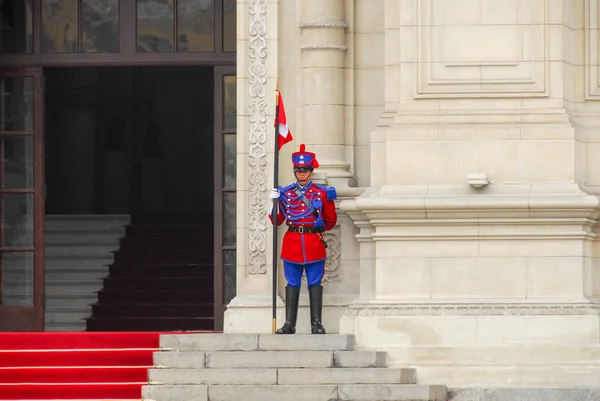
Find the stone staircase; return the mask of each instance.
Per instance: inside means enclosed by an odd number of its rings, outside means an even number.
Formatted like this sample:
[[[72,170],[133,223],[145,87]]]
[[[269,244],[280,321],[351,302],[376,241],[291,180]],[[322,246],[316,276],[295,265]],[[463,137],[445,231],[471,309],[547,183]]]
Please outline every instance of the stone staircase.
[[[448,393],[445,386],[433,385],[418,385],[415,371],[411,369],[386,367],[386,354],[380,351],[354,351],[354,337],[346,335],[293,335],[197,334],[161,335],[160,350],[154,356],[154,368],[149,371],[149,385],[144,386],[142,394],[145,400],[167,401],[337,401],[446,401]]]
[[[86,331],[86,319],[91,313],[91,305],[97,300],[97,292],[102,288],[103,278],[108,275],[109,270],[108,265],[112,263],[114,258],[113,252],[118,249],[120,239],[124,234],[125,227],[129,222],[129,216],[115,215],[47,215],[46,220],[45,278],[46,282],[46,331]]]
[[[98,293],[98,301],[92,305],[92,314],[87,321],[87,331],[158,331],[162,332],[183,331],[214,330],[213,232],[213,215],[156,215],[133,215],[118,248],[114,254],[114,260],[108,268],[108,276],[104,278],[102,288]]]

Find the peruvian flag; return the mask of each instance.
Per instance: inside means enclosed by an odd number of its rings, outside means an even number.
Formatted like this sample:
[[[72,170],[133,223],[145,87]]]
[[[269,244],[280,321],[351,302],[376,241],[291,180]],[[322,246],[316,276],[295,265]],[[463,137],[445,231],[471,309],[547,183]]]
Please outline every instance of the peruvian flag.
[[[277,127],[278,134],[278,151],[287,143],[293,140],[292,134],[287,126],[287,122],[285,110],[283,100],[280,92],[277,90],[277,98],[275,126]]]

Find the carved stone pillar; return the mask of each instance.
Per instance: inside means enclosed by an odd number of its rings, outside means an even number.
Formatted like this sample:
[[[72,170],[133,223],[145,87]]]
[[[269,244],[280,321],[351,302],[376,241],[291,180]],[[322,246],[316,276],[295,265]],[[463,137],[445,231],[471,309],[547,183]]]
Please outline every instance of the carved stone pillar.
[[[301,39],[302,61],[302,101],[301,105],[303,142],[319,155],[320,168],[317,173],[325,175],[329,185],[347,186],[352,175],[349,171],[350,163],[345,158],[345,63],[347,47],[345,37],[346,26],[344,0],[304,0],[302,4],[300,27],[302,31]]]
[[[247,180],[238,180],[237,193],[237,257],[236,297],[227,305],[224,318],[223,331],[230,333],[267,333],[271,331],[272,279],[270,228],[268,213],[270,205],[266,190],[271,184],[270,178],[272,171],[269,165],[271,144],[267,140],[274,137],[270,125],[274,118],[274,105],[270,108],[269,99],[275,99],[270,88],[274,89],[277,77],[276,68],[277,63],[269,60],[277,60],[278,41],[276,35],[269,39],[268,33],[278,32],[278,3],[265,0],[249,0],[237,2],[237,23],[248,28],[238,32],[237,89],[238,99],[244,99],[238,109],[237,128],[241,139],[237,143],[238,160],[246,160],[237,166],[237,177],[246,176]],[[283,301],[278,297],[277,323],[281,324],[284,314]]]

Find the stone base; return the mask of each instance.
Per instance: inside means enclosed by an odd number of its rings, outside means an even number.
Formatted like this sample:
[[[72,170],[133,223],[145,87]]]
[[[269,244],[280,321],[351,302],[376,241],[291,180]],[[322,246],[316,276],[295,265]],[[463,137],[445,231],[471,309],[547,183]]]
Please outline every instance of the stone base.
[[[483,387],[470,387],[466,388],[453,388],[449,389],[449,401],[592,401],[600,399],[600,387],[564,387],[530,388]]]
[[[341,335],[256,335],[188,334],[161,336],[160,351],[155,353],[154,368],[149,371],[148,379],[149,385],[142,387],[143,400],[170,401],[227,401],[234,400],[257,401],[343,401],[373,400],[386,401],[447,401],[447,386],[417,385],[414,369],[387,369],[382,353],[354,351],[354,337]]]
[[[224,333],[244,333],[259,334],[272,332],[272,301],[266,297],[244,297],[236,297],[228,306],[224,318]],[[323,324],[328,334],[336,334],[340,332],[340,321],[346,310],[349,303],[344,297],[333,297],[326,294],[324,298],[323,317]],[[304,288],[300,300],[296,330],[298,334],[310,333],[310,316],[309,303]],[[277,328],[281,327],[285,321],[285,304],[280,297],[277,304]]]
[[[385,351],[388,355],[388,366],[409,366],[417,369],[418,383],[432,383],[453,386],[592,386],[597,384],[600,376],[600,359],[598,303],[544,304],[507,303],[489,304],[434,304],[352,305],[340,322],[340,333],[355,335],[357,349]]]

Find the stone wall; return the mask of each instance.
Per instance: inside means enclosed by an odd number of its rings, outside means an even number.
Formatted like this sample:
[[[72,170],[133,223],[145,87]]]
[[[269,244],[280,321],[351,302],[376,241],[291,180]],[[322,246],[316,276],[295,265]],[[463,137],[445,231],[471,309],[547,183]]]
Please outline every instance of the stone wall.
[[[600,117],[598,38],[600,7],[598,0],[350,0],[277,2],[252,0],[239,6],[239,91],[240,134],[238,225],[238,295],[226,313],[226,331],[270,331],[270,231],[267,196],[271,183],[272,118],[276,77],[285,100],[288,119],[296,140],[282,152],[281,179],[292,180],[288,156],[301,142],[316,150],[323,165],[318,180],[337,187],[341,197],[337,247],[336,282],[326,284],[328,303],[326,326],[332,331],[356,334],[359,347],[389,351],[391,364],[417,366],[420,381],[457,385],[540,384],[584,384],[593,378],[591,367],[579,376],[563,367],[590,362],[586,355],[597,355],[600,335],[597,298],[600,293],[599,244],[596,238],[599,203],[596,195],[600,181],[595,155]],[[308,327],[306,315],[299,315],[305,331]],[[550,374],[560,365],[561,378]],[[264,4],[265,14],[251,11]],[[484,178],[468,181],[472,173]]]

